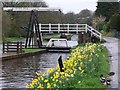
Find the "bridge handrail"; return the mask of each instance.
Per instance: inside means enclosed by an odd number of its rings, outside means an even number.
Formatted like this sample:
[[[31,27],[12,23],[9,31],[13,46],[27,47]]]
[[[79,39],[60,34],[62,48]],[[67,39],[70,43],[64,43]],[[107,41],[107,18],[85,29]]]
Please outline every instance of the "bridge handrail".
[[[39,24],[40,30],[41,31],[48,31],[49,29],[49,32],[54,31],[58,31],[58,33],[61,31],[67,31],[68,34],[69,32],[70,31],[75,31],[76,30],[77,35],[78,33],[78,31],[83,31],[88,29],[85,28],[86,24],[58,24],[60,23],[56,24],[52,24],[48,23],[50,24]],[[86,30],[86,32],[87,32],[87,31]]]
[[[100,35],[101,33],[96,30],[90,26],[88,25],[86,26],[89,28],[91,29],[89,30],[93,30]]]
[[[47,47],[49,47],[52,41],[62,41],[60,40],[65,41],[66,41],[66,45],[68,48],[68,44],[67,39],[50,39],[46,46]]]
[[[39,23],[42,25],[50,25],[48,24],[55,25],[68,25],[67,23],[65,24],[59,24],[61,23],[55,24],[50,24],[52,23],[47,24],[43,24]],[[69,24],[70,25],[74,25],[85,26],[87,24]]]
[[[90,26],[86,24],[69,24],[65,23],[67,24],[63,24],[57,23],[59,24],[54,24],[48,23],[50,24],[39,24],[40,29],[40,33],[41,31],[45,32],[43,31],[48,31],[49,33],[53,31],[55,31],[59,33],[61,31],[66,31],[67,33],[72,32],[76,32],[78,34],[79,31],[82,31],[80,32],[85,31],[87,34],[87,31],[90,31],[92,35],[93,34],[96,36],[100,38],[101,41],[102,35],[102,34]]]
[[[91,26],[87,25],[87,29],[93,34],[100,38],[100,42],[102,38],[102,34],[93,28]]]
[[[77,27],[79,28],[73,27],[60,27],[59,29],[62,30],[87,30],[84,28]],[[49,30],[50,28],[48,27],[41,27],[41,29],[43,29]],[[58,30],[58,27],[50,27],[52,28],[50,29],[56,30],[57,29]],[[41,31],[42,31],[43,30],[41,30]]]

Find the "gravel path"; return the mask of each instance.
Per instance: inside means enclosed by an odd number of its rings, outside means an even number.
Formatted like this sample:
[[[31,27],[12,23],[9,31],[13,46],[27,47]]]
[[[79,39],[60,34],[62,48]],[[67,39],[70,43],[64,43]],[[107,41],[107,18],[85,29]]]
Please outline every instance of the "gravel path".
[[[118,88],[119,86],[119,90],[120,90],[120,77],[117,76],[120,76],[120,72],[118,74],[118,71],[120,71],[120,63],[118,56],[120,57],[120,50],[117,49],[120,49],[120,40],[115,38],[109,37],[104,37],[104,39],[108,42],[104,43],[104,47],[105,45],[109,51],[111,57],[110,58],[110,71],[115,72],[115,74],[112,78],[112,80],[110,88]]]

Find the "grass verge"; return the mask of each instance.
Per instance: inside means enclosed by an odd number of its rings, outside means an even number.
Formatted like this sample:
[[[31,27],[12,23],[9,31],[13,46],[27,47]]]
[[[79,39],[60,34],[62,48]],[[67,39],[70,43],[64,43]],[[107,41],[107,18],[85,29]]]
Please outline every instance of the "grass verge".
[[[56,34],[54,35],[52,35],[51,38],[60,38],[60,35]]]
[[[78,87],[85,88],[107,88],[107,86],[102,84],[101,83],[99,79],[100,78],[100,74],[104,74],[102,75],[107,76],[109,72],[109,67],[110,69],[108,54],[108,50],[104,47],[101,53],[100,51],[98,54],[99,56],[98,55],[99,61],[98,72],[96,72],[96,74],[92,76],[90,75],[92,74],[87,74],[87,75],[83,77],[85,78],[81,78],[81,82],[79,85],[78,83],[76,84],[75,85],[76,88],[80,88]]]
[[[2,43],[2,40],[0,38],[0,43]]]
[[[17,38],[19,37],[8,37],[10,38],[6,38],[2,41],[4,42],[8,42],[20,40],[25,39],[23,37]]]
[[[27,53],[40,51],[45,50],[43,49],[22,49],[24,53]]]

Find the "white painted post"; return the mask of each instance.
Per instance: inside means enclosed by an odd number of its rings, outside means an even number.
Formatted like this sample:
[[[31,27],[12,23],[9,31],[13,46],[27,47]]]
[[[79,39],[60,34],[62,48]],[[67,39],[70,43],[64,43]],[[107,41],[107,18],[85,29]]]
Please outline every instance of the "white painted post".
[[[35,26],[34,24],[33,28],[34,34],[35,32]]]
[[[39,24],[39,29],[41,33],[41,24]]]
[[[49,34],[51,31],[51,24],[49,22]]]
[[[40,37],[41,35],[41,40],[43,43],[43,40],[41,30],[41,22],[39,25],[40,35],[41,33]]]
[[[65,40],[66,42],[66,46],[69,47],[68,44],[67,40]]]
[[[60,31],[60,24],[58,22],[58,34]]]
[[[93,33],[92,28],[90,26],[91,35],[92,37]]]
[[[102,34],[100,34],[100,41],[102,41]]]
[[[67,31],[69,34],[69,24],[67,24]]]
[[[78,24],[76,24],[76,32],[78,35]]]
[[[87,23],[85,26],[86,34],[87,32]]]
[[[43,41],[42,32],[41,34],[40,32],[41,36],[40,34],[41,38],[42,43]]]

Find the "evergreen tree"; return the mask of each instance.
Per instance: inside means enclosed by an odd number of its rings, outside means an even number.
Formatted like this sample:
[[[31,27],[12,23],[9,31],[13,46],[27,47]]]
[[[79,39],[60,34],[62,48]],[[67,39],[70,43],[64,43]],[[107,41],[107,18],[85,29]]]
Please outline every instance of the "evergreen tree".
[[[98,0],[97,4],[97,8],[95,12],[95,15],[98,16],[102,15],[102,16],[106,17],[106,21],[108,21],[112,15],[119,12],[119,2],[116,0],[113,1],[115,2],[107,2],[110,0],[104,0],[104,3],[103,0]],[[105,1],[106,1],[106,2],[105,3]]]
[[[112,15],[112,17],[110,19],[109,23],[110,29],[117,29],[115,30],[120,31],[120,15],[119,14],[116,14]]]

